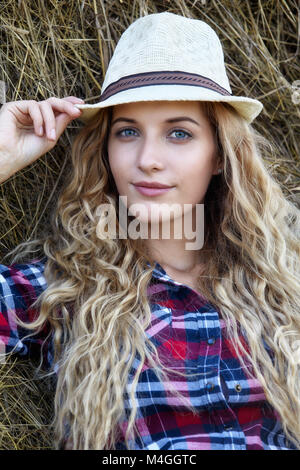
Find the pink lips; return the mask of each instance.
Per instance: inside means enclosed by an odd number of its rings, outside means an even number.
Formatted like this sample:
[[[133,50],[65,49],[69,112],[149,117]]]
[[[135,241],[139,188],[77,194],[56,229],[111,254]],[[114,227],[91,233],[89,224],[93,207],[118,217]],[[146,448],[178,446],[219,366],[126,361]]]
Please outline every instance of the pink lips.
[[[137,191],[145,196],[158,196],[165,193],[171,189],[174,187],[172,186],[167,186],[164,188],[155,187],[151,186],[144,186],[141,184],[134,184],[133,186],[135,187]],[[146,183],[147,185],[150,183]]]
[[[148,196],[155,196],[163,194],[172,189],[172,187],[162,188],[147,187],[143,186],[134,185],[135,188],[142,194]]]

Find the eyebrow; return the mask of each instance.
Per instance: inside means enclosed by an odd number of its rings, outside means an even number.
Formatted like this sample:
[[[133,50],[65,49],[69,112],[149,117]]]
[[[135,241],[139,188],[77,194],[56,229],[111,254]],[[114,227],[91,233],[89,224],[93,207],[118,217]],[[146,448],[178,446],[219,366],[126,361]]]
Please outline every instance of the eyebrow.
[[[173,123],[177,122],[188,121],[193,123],[200,127],[202,126],[199,123],[193,119],[186,116],[179,116],[181,117],[171,118],[164,121],[167,123]],[[137,124],[137,121],[133,119],[123,117],[119,117],[112,122],[111,126],[120,121],[122,121],[130,123]]]

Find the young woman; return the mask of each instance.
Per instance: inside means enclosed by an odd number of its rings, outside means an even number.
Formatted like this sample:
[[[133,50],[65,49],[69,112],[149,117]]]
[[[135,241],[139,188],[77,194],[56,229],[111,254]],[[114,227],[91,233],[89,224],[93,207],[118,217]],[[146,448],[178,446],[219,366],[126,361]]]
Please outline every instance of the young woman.
[[[28,355],[38,351],[49,374],[57,374],[55,401],[55,448],[80,449],[300,449],[299,347],[300,343],[299,296],[299,211],[285,197],[264,166],[263,151],[267,143],[250,124],[263,107],[255,99],[232,96],[224,65],[222,48],[214,31],[204,22],[168,13],[161,13],[139,18],[123,33],[107,70],[100,102],[94,105],[80,105],[76,97],[53,98],[43,101],[18,101],[5,104],[0,111],[0,146],[2,181],[31,163],[53,147],[70,121],[80,116],[86,123],[75,139],[72,150],[72,170],[60,195],[48,234],[44,239],[21,244],[11,266],[1,265],[1,311],[0,332],[5,351]],[[159,237],[135,237],[138,229],[159,229]],[[192,238],[179,230],[187,216],[191,222]],[[187,245],[203,233],[202,245],[191,250]],[[28,260],[29,253],[37,253],[37,247],[42,248],[42,257]],[[115,220],[116,235],[107,230],[107,222]],[[169,238],[162,237],[162,229],[169,225]],[[108,217],[102,208],[112,208]],[[204,218],[197,209],[204,206]]]

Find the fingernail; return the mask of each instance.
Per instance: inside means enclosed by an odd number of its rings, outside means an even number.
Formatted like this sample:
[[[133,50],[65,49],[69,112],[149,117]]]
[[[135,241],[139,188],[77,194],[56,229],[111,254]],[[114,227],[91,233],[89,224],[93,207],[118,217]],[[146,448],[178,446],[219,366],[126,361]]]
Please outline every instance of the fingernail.
[[[43,128],[42,125],[39,129],[39,135],[41,135],[42,137],[43,133]]]
[[[56,133],[55,129],[51,129],[50,133],[50,137],[52,140],[56,140]]]

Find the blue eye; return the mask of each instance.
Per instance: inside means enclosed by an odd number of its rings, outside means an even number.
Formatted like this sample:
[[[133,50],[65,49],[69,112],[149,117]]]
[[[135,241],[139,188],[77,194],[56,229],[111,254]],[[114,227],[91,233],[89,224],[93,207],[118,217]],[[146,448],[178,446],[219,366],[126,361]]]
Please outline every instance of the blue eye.
[[[191,134],[181,129],[176,129],[172,131],[171,134],[176,133],[177,135],[178,136],[174,139],[177,140],[186,140],[192,137]],[[130,128],[124,128],[126,129],[122,129],[116,132],[116,136],[125,137],[131,137],[136,136],[136,132],[134,129]]]
[[[124,128],[126,129],[123,129],[117,132],[116,135],[119,136],[127,137],[131,137],[135,134],[129,134],[125,135],[122,133],[127,131],[131,132],[135,132],[134,129],[128,128]]]
[[[185,140],[190,137],[192,137],[190,136],[192,135],[187,132],[183,130],[179,129],[175,130],[174,131],[173,129],[172,134],[175,133],[179,134],[179,139],[176,140]],[[185,138],[183,137],[188,136]]]

